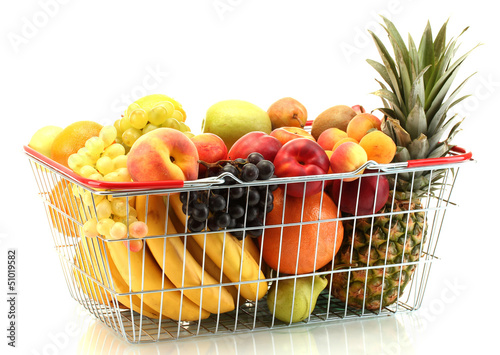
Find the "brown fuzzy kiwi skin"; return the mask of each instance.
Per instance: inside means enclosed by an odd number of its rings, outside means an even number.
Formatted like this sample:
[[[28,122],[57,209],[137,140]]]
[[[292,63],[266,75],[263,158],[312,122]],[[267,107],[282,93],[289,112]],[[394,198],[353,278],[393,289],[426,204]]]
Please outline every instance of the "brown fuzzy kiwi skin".
[[[350,107],[346,105],[337,105],[327,109],[320,114],[316,118],[312,123],[311,132],[312,136],[317,140],[322,132],[330,128],[337,128],[346,131],[349,122],[357,113]]]

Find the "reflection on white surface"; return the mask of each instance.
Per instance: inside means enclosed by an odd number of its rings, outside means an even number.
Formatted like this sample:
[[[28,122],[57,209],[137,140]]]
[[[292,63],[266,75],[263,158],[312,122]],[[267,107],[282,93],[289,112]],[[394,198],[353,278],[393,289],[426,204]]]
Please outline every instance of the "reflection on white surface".
[[[146,344],[130,344],[126,342],[116,333],[97,320],[92,321],[80,340],[78,346],[78,355],[96,354],[117,355],[125,354],[129,355],[172,354],[176,355],[195,354],[201,355],[205,354],[226,355],[233,354],[244,355],[248,354],[271,355],[333,354],[394,355],[410,355],[415,354],[411,334],[419,327],[418,312],[413,314],[407,313],[389,317],[345,321],[321,324],[306,325],[302,327],[284,328],[266,331],[259,331],[229,335],[220,335],[196,337],[180,340]]]

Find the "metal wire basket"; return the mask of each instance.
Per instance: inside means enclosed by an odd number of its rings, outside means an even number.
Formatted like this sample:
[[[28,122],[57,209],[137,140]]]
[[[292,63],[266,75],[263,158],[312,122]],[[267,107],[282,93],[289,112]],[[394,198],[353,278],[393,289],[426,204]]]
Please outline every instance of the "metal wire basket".
[[[453,204],[450,199],[459,170],[463,164],[472,161],[472,154],[456,148],[447,157],[412,161],[399,164],[378,165],[370,161],[363,175],[349,174],[331,174],[292,178],[275,178],[268,180],[224,185],[224,176],[190,181],[122,183],[87,180],[27,147],[23,147],[30,162],[49,222],[55,246],[71,296],[98,319],[132,343],[154,342],[199,336],[254,331],[355,318],[383,316],[418,309],[422,302],[447,208]],[[265,214],[262,225],[231,226],[220,231],[188,232],[178,199],[181,192],[187,198],[196,191],[205,191],[208,196],[222,191],[227,194],[237,188],[276,191],[277,185],[283,194],[281,221],[269,223]],[[336,184],[339,195],[334,204],[341,209],[346,180],[354,177],[388,179],[390,192],[402,181],[410,186],[410,196],[417,181],[422,192],[418,204],[409,203],[403,208],[396,208],[396,193],[389,194],[387,209],[357,213],[362,203],[359,184],[354,213],[328,214],[323,210],[326,197],[321,197],[316,207],[307,204],[305,198],[291,217],[287,217],[287,189],[293,184],[319,183],[325,190]],[[86,238],[81,231],[86,222],[97,215],[98,203],[104,199],[124,201],[127,209],[125,219],[138,218],[159,228],[143,239],[145,245],[140,252],[132,252],[124,245],[129,240],[113,240],[102,237]],[[290,294],[292,304],[301,297],[318,300],[307,303],[305,317],[292,322],[294,313],[304,312],[303,306],[290,306],[290,322],[283,321],[274,316],[281,311],[277,305],[277,292],[271,293],[272,289],[287,283],[293,285]],[[298,234],[298,245],[308,237],[316,240],[309,249],[298,248],[290,258],[296,260],[294,272],[283,273],[281,260],[290,259],[288,244],[293,232]],[[272,233],[278,236],[278,267],[271,268],[260,251]],[[333,247],[325,248],[320,239],[320,227],[334,224],[334,228],[328,237],[333,239]],[[328,279],[328,285],[316,296],[314,285],[319,282],[317,276]],[[299,259],[304,258],[314,264],[312,270],[299,270]],[[416,238],[408,226],[417,223],[421,226],[420,237]],[[330,252],[330,262],[320,265],[320,258]],[[305,293],[297,285],[306,280],[310,284]],[[377,234],[387,226],[385,241]],[[307,219],[313,209],[317,209],[317,218]],[[386,253],[375,262],[375,251]],[[375,198],[382,193],[375,185]],[[398,224],[407,226],[402,229],[392,228]],[[391,260],[393,251],[399,256]],[[393,233],[401,243],[394,242]]]

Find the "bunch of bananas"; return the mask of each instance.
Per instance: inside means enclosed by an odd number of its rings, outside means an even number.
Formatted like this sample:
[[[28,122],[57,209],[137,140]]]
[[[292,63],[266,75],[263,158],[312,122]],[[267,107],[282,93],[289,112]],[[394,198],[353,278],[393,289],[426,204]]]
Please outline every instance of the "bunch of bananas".
[[[89,238],[82,236],[78,253],[74,261],[76,266],[83,272],[79,274],[75,268],[75,279],[83,292],[92,299],[101,304],[111,305],[115,302],[151,318],[165,317],[176,320],[191,321],[208,318],[212,314],[220,314],[234,310],[240,297],[252,301],[257,301],[267,293],[268,287],[265,277],[259,266],[259,250],[250,238],[239,240],[225,232],[185,236],[174,236],[185,231],[184,223],[186,220],[178,194],[170,194],[168,204],[161,195],[137,196],[134,202],[138,220],[147,223],[148,233],[144,249],[138,252],[131,252],[122,241],[106,241],[96,238]],[[103,287],[95,287],[93,283],[86,279],[87,275],[96,279],[99,283],[120,294],[127,293],[135,293],[132,295],[119,296],[115,298]],[[172,209],[167,214],[167,204]]]

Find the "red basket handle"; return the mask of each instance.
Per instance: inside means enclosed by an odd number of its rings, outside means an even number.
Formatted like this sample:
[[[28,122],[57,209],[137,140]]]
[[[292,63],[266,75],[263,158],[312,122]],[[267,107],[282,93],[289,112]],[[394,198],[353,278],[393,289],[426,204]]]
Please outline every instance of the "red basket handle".
[[[75,173],[67,167],[49,158],[30,147],[25,145],[23,147],[26,153],[63,174],[89,187],[97,189],[108,189],[112,190],[119,189],[146,189],[181,188],[185,185],[183,180],[148,181],[120,182],[106,181],[96,180],[85,178]]]
[[[417,159],[408,161],[408,168],[421,167],[436,165],[449,164],[457,163],[469,160],[472,158],[472,153],[468,152],[464,149],[459,147],[454,147],[451,151],[460,154],[450,156],[434,158]]]

